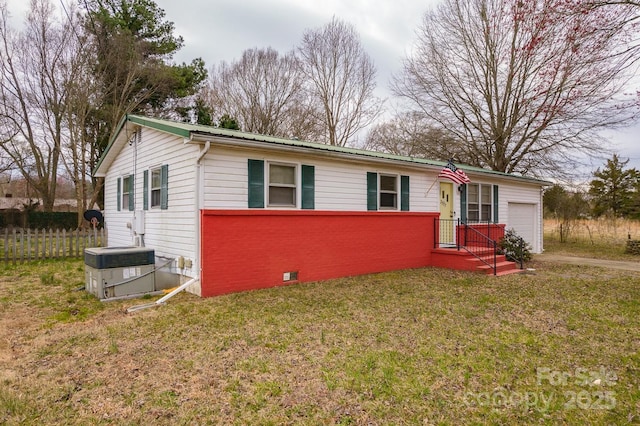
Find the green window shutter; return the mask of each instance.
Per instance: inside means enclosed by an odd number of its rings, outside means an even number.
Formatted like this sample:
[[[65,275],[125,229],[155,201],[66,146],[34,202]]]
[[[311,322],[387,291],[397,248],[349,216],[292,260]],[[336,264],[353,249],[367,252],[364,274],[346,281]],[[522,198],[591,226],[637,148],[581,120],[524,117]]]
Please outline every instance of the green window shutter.
[[[129,211],[134,211],[135,207],[135,198],[134,189],[135,175],[131,173],[129,181]]]
[[[168,209],[168,165],[162,165],[160,170],[161,184],[161,195],[160,206],[162,210]]]
[[[464,184],[460,186],[460,218],[462,223],[466,223],[467,219],[467,186],[468,185]]]
[[[121,211],[121,206],[122,190],[121,186],[122,186],[121,178],[117,178],[117,211]]]
[[[409,199],[409,176],[401,176],[401,211],[408,211],[410,210]]]
[[[301,209],[315,209],[315,167],[308,165],[301,165],[301,178],[302,182],[301,195]]]
[[[493,185],[493,222],[498,224],[499,220],[499,204],[498,185]]]
[[[148,210],[149,206],[149,175],[149,171],[148,170],[144,170],[143,175],[143,208],[144,210]]]
[[[367,210],[373,211],[377,209],[377,183],[378,177],[377,173],[373,172],[367,172]]]
[[[264,208],[264,160],[256,160],[248,159],[248,208]]]

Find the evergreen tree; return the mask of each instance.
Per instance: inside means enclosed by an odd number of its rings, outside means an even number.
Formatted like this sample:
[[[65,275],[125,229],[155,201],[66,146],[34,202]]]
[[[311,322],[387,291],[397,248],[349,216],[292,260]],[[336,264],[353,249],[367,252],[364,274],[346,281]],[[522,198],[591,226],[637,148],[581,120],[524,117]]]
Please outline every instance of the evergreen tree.
[[[237,122],[237,120],[231,117],[227,114],[223,114],[219,121],[218,127],[226,129],[235,130],[240,130],[240,128]]]
[[[543,199],[544,211],[545,217],[552,217],[566,222],[580,218],[589,213],[589,206],[583,192],[572,192],[568,191],[559,184],[555,184],[544,192]]]
[[[612,159],[608,160],[605,166],[602,170],[598,169],[594,172],[595,179],[591,181],[589,193],[593,198],[593,215],[600,216],[604,214],[609,214],[615,217],[628,216],[633,213],[633,207],[634,185],[637,186],[638,172],[636,169],[624,169],[630,160],[622,161],[615,153]]]
[[[126,114],[134,113],[149,114],[166,118],[179,117],[185,111],[184,98],[191,99],[207,76],[204,60],[198,58],[187,64],[176,65],[171,62],[174,54],[184,45],[182,37],[174,35],[174,23],[165,20],[165,12],[152,0],[92,0],[84,2],[86,10],[84,27],[91,41],[87,47],[92,49],[95,64],[92,71],[96,85],[93,104],[87,122],[87,137],[93,145],[89,167],[93,169],[122,117]],[[99,188],[100,184],[94,183],[94,187]]]

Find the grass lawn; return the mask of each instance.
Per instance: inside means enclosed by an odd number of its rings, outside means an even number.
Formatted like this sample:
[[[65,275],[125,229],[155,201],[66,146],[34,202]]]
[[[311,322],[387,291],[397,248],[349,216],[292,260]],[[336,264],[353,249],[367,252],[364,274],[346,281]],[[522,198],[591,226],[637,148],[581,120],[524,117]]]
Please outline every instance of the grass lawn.
[[[103,304],[77,287],[84,285],[83,262],[52,261],[33,265],[9,266],[0,271],[0,424],[264,424],[353,425],[370,424],[627,424],[640,422],[640,273],[532,262],[535,273],[497,277],[437,269],[410,270],[277,288],[205,299],[182,293],[161,307],[126,314],[126,308],[149,300],[133,300]]]

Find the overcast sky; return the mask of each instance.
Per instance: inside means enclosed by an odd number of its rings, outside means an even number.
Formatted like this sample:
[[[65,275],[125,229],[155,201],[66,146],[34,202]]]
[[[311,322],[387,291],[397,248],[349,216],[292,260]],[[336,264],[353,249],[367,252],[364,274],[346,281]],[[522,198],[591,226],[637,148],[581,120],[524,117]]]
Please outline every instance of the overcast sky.
[[[391,75],[400,71],[403,59],[410,50],[415,39],[415,33],[425,12],[438,4],[439,0],[223,0],[156,0],[156,4],[166,11],[166,20],[174,22],[177,34],[183,36],[185,45],[175,58],[177,62],[188,62],[197,57],[202,57],[208,68],[223,61],[231,62],[237,60],[245,49],[271,47],[283,54],[299,44],[305,29],[321,27],[330,21],[333,16],[354,25],[367,52],[372,58],[378,70],[378,95],[384,98],[391,98],[388,87]],[[629,166],[640,169],[640,124],[634,128],[619,132],[608,132],[608,137],[622,157],[631,158]],[[26,9],[28,2],[24,0],[9,0],[9,7],[14,15],[22,15]],[[594,159],[593,170],[605,162],[601,159]]]
[[[175,23],[177,33],[184,37],[185,46],[176,58],[180,62],[187,62],[196,57],[203,57],[208,67],[219,62],[237,60],[245,49],[271,47],[282,53],[289,51],[299,44],[306,29],[322,27],[334,16],[354,25],[360,36],[365,49],[372,58],[378,70],[378,95],[388,99],[386,107],[391,108],[392,99],[388,89],[391,76],[401,70],[402,60],[410,51],[415,40],[415,33],[425,12],[435,7],[440,0],[245,0],[217,0],[212,2],[205,0],[194,0],[187,2],[172,0],[156,0],[157,4],[165,10],[167,19]],[[631,159],[629,165],[640,169],[640,125],[623,131],[609,132],[607,136],[622,156]],[[602,165],[604,160],[594,159],[593,169]]]
[[[417,28],[424,13],[439,0],[350,0],[243,0],[191,1],[188,8],[183,3],[173,0],[156,0],[157,4],[165,10],[167,18],[175,23],[176,31],[185,39],[185,46],[176,58],[181,61],[202,57],[209,66],[224,60],[228,62],[238,59],[246,49],[271,47],[282,53],[292,50],[300,43],[305,30],[325,26],[334,16],[355,26],[365,50],[373,59],[378,70],[378,94],[385,99],[389,97],[388,85],[391,74],[399,71],[402,59],[410,48]]]

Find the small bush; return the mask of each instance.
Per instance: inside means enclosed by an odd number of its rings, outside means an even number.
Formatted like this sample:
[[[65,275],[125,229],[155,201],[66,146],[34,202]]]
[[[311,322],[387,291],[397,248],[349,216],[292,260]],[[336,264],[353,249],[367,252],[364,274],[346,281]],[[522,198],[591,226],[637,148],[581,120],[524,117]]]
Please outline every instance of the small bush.
[[[532,256],[531,251],[533,247],[517,234],[514,229],[510,229],[505,232],[504,237],[499,241],[500,248],[500,252],[506,256],[507,260],[515,262],[519,262],[521,261],[526,262],[531,260]]]
[[[636,255],[640,255],[640,240],[633,240],[629,239],[626,243],[626,248],[625,253]]]

